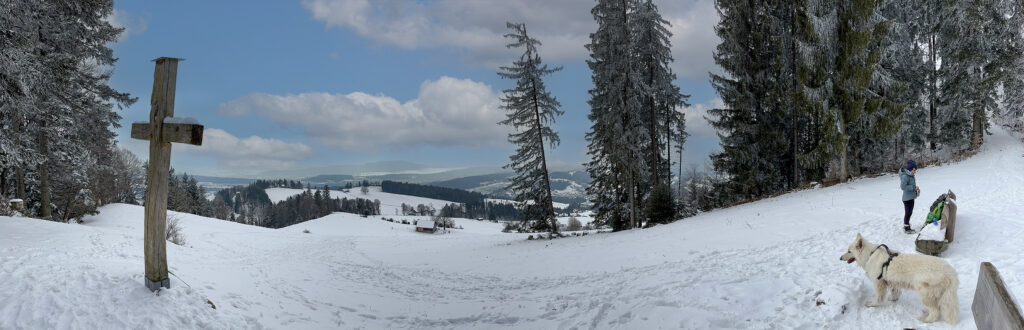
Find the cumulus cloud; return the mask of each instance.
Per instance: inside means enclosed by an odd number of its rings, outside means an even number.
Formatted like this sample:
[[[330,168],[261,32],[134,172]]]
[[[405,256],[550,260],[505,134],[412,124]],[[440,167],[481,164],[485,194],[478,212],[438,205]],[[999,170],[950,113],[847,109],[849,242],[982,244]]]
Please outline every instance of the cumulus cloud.
[[[134,15],[126,11],[115,9],[106,19],[112,26],[125,29],[118,38],[120,40],[124,40],[133,35],[142,35],[148,28],[149,19],[145,17]]]
[[[513,0],[493,1],[440,0],[427,2],[394,0],[306,0],[302,3],[312,14],[314,19],[324,22],[328,28],[334,27],[351,30],[357,34],[381,44],[407,49],[454,47],[466,49],[477,64],[492,66],[508,63],[518,52],[504,47],[507,42],[502,36],[507,32],[505,21],[525,22],[531,35],[543,42],[541,53],[546,59],[555,61],[582,60],[588,56],[584,45],[589,42],[589,35],[597,28],[590,11],[595,3],[588,1]],[[711,0],[674,1],[656,1],[664,18],[672,24],[672,48],[676,61],[672,68],[682,77],[694,79],[707,79],[707,71],[715,70],[711,56],[718,39],[712,28],[719,18]]]
[[[285,126],[301,127],[314,142],[337,150],[371,152],[387,147],[441,146],[477,147],[502,144],[509,130],[496,125],[505,116],[499,106],[498,96],[488,85],[467,79],[442,77],[438,80],[422,82],[417,99],[403,102],[390,97],[356,92],[347,94],[307,93],[286,96],[263,94],[252,94],[221,104],[217,110],[220,114],[232,116],[258,115]]]
[[[681,110],[685,113],[686,123],[686,129],[691,137],[709,138],[718,139],[717,134],[717,130],[711,125],[706,117],[709,117],[707,110],[725,107],[721,98],[716,98],[705,103],[692,105]]]
[[[217,159],[219,167],[243,169],[282,169],[296,167],[300,161],[309,158],[313,155],[312,148],[302,143],[289,143],[277,139],[260,137],[255,135],[242,139],[235,136],[221,129],[213,128],[204,129],[203,146],[181,145],[180,150],[184,153],[189,155],[213,157]]]

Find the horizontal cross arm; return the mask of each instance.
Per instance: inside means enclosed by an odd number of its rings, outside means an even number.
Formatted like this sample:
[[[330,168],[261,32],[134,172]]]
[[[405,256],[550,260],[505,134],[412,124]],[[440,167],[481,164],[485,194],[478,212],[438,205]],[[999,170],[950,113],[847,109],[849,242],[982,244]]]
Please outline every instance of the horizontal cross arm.
[[[163,134],[162,138],[164,142],[182,143],[201,146],[203,136],[204,126],[198,124],[176,123],[163,123]],[[131,130],[131,138],[142,140],[150,140],[152,135],[150,131],[150,123],[133,123]]]

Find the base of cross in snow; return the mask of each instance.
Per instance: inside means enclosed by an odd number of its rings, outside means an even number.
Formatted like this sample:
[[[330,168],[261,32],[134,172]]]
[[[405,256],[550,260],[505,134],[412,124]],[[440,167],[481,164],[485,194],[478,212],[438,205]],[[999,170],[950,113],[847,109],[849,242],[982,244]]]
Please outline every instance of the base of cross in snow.
[[[169,289],[171,288],[169,279],[165,279],[161,281],[152,281],[144,277],[145,285],[150,291],[157,291],[161,289],[161,288],[165,288]]]

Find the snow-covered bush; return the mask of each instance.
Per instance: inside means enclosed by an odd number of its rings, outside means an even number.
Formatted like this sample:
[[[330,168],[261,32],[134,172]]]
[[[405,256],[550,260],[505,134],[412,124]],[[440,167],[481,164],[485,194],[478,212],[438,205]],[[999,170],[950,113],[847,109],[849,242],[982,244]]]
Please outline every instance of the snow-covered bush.
[[[181,246],[185,246],[185,240],[184,235],[181,229],[180,223],[180,218],[178,215],[168,213],[166,220],[166,240],[177,245]]]
[[[439,215],[433,217],[433,220],[438,228],[454,228],[455,224],[454,220],[449,217]]]
[[[569,231],[578,231],[582,229],[582,224],[575,216],[571,217],[567,220],[567,225],[566,230]]]

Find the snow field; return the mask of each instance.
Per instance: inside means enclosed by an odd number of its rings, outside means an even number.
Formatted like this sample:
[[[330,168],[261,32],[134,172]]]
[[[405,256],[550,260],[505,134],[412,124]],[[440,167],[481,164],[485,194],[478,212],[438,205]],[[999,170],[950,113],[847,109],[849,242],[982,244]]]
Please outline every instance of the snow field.
[[[384,215],[393,215],[400,214],[402,203],[415,207],[420,204],[433,207],[439,211],[444,205],[455,203],[448,201],[412,196],[395,194],[382,192],[380,186],[374,186],[368,187],[368,193],[364,195],[361,191],[361,187],[356,187],[350,188],[348,193],[338,190],[330,190],[331,198],[346,198],[351,199],[360,198],[372,200],[380,200],[381,204],[381,213]],[[266,192],[271,201],[275,203],[285,200],[289,197],[303,193],[306,189],[274,188],[267,188]]]
[[[943,255],[959,273],[960,322],[954,326],[917,322],[924,309],[915,291],[904,291],[899,301],[872,308],[862,307],[874,292],[860,267],[839,260],[858,232],[873,243],[883,243],[902,253],[914,253],[914,236],[902,233],[902,207],[896,174],[803,191],[702,214],[678,222],[647,229],[553,240],[525,241],[526,234],[500,234],[501,224],[464,219],[454,220],[466,229],[432,235],[412,232],[413,227],[340,213],[276,230],[181,214],[187,246],[167,245],[173,288],[152,296],[142,285],[142,207],[110,204],[81,226],[0,216],[0,328],[118,327],[123,328],[391,328],[642,329],[665,328],[706,329],[889,329],[893,328],[974,329],[971,307],[980,261],[993,261],[1014,297],[1024,296],[1024,260],[1016,247],[1024,246],[1024,146],[1014,137],[995,126],[978,156],[958,163],[920,169],[916,177],[922,191],[911,225],[921,226],[931,200],[950,189],[959,195],[956,240]],[[218,306],[210,310],[206,298]]]

